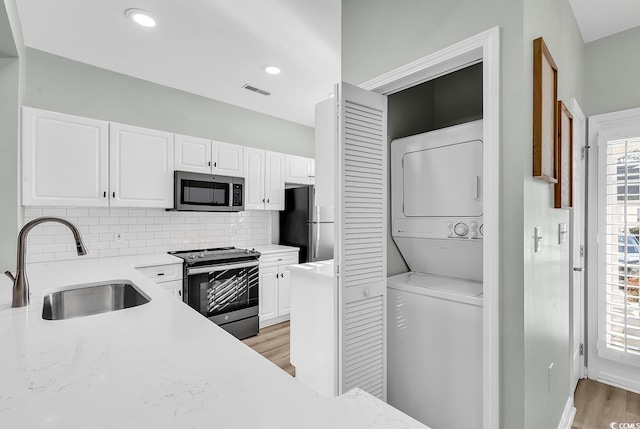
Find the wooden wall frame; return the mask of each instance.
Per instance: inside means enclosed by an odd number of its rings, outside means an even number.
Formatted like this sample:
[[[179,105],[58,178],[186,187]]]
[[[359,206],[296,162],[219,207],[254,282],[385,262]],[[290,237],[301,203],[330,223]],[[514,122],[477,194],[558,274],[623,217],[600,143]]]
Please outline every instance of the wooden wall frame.
[[[533,40],[533,177],[549,183],[557,183],[558,178],[556,154],[557,150],[557,95],[558,69],[542,37]]]
[[[558,130],[557,135],[558,141],[557,160],[558,180],[554,187],[554,192],[555,208],[560,208],[564,209],[572,207],[573,201],[573,117],[569,110],[562,101],[557,101],[558,117]]]

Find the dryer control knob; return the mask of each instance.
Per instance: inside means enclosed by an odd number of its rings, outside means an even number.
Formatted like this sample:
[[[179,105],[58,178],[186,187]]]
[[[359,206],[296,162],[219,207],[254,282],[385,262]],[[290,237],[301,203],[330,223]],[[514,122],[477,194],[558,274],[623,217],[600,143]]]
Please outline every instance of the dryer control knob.
[[[456,235],[461,237],[466,236],[469,231],[469,230],[468,226],[464,223],[460,222],[455,225],[454,230],[454,231]]]

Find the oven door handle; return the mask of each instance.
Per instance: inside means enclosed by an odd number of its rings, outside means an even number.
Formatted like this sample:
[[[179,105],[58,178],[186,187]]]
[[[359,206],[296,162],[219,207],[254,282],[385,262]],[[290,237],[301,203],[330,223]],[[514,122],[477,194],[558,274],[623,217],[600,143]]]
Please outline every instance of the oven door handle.
[[[210,273],[218,271],[240,268],[244,268],[253,267],[259,266],[259,261],[253,261],[249,262],[232,264],[216,265],[212,265],[204,267],[192,268],[187,268],[187,275],[192,275],[204,273]]]

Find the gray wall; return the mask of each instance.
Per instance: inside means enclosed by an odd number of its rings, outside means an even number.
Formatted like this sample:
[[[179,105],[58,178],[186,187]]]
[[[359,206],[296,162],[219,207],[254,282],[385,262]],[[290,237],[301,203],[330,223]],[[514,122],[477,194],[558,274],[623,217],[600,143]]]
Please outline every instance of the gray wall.
[[[640,107],[640,85],[638,81],[638,72],[640,68],[640,26],[632,29],[586,44],[586,53],[585,80],[587,91],[583,108],[587,116]]]
[[[569,297],[570,253],[569,240],[560,245],[557,240],[559,224],[564,222],[570,228],[570,211],[553,209],[554,186],[535,179],[531,176],[532,150],[525,152],[524,205],[524,234],[526,238],[524,248],[524,322],[525,344],[525,420],[527,428],[545,428],[557,427],[570,393]],[[570,109],[572,97],[582,104],[584,96],[584,77],[585,47],[571,8],[566,0],[525,0],[524,48],[525,74],[522,82],[528,82],[524,105],[527,121],[526,130],[532,130],[533,101],[532,90],[533,73],[532,48],[531,41],[539,36],[543,37],[558,67],[558,96]],[[532,238],[535,226],[541,226],[543,231],[542,250],[534,253]],[[554,364],[555,377],[550,386],[548,380],[548,366]]]
[[[524,427],[529,428],[556,427],[569,394],[568,383],[568,248],[552,244],[558,222],[568,222],[567,211],[552,210],[552,187],[531,179],[532,151],[532,39],[541,35],[549,39],[550,48],[561,68],[560,95],[565,99],[582,96],[580,70],[583,65],[583,47],[578,42],[579,34],[567,0],[453,0],[446,2],[363,0],[343,0],[342,22],[342,79],[356,85],[495,26],[501,27],[501,98],[500,271],[500,321],[501,329],[500,418],[502,428]],[[546,228],[548,239],[542,253],[533,256],[530,226],[539,224]],[[536,379],[552,360],[556,363],[557,381],[550,392],[540,389],[545,378]],[[398,264],[387,267],[390,273],[404,268]],[[551,298],[545,295],[552,286],[566,291],[552,291]],[[545,319],[550,309],[558,313]],[[539,330],[536,323],[543,323]]]
[[[0,154],[0,196],[2,203],[0,203],[0,272],[7,270],[15,271],[16,253],[16,239],[21,218],[21,211],[18,200],[19,184],[19,161],[19,108],[23,91],[24,73],[23,57],[24,53],[24,45],[15,0],[3,0],[0,4]]]
[[[28,48],[26,58],[26,90],[24,104],[33,107],[65,113],[134,125],[281,152],[314,158],[313,128],[270,116],[232,105],[131,77],[33,49]]]

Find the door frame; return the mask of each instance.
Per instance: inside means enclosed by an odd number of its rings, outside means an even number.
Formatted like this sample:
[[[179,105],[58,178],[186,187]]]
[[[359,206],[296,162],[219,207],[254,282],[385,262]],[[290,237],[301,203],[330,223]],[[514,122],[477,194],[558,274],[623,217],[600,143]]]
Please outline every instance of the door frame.
[[[483,205],[485,230],[483,244],[483,407],[483,429],[491,429],[499,427],[499,343],[500,339],[499,318],[499,294],[500,276],[499,247],[500,161],[500,27],[494,27],[488,30],[363,83],[359,87],[385,95],[389,95],[479,62],[483,62],[483,164],[484,178],[483,189],[484,201]]]
[[[586,292],[586,277],[585,273],[586,263],[586,256],[584,252],[587,244],[586,239],[587,177],[586,173],[587,163],[587,138],[586,117],[575,98],[571,98],[570,109],[573,119],[573,160],[583,163],[576,171],[574,163],[574,180],[577,176],[580,181],[580,189],[576,189],[574,181],[574,197],[579,194],[578,204],[574,203],[570,214],[572,227],[571,236],[570,292],[571,296],[570,305],[570,391],[572,399],[579,379],[584,378],[586,373],[585,364],[585,319],[586,311],[585,302]],[[581,353],[578,357],[578,381],[574,377],[576,370],[574,363],[576,361],[575,350],[580,348],[580,344],[584,345]],[[578,296],[574,296],[576,288],[574,284],[576,275],[581,276],[581,285]],[[582,256],[575,260],[575,244],[583,246]],[[575,320],[579,320],[579,334],[577,339],[574,335],[575,330],[574,324]],[[581,223],[576,229],[575,220],[577,216],[581,216]],[[576,244],[576,237],[579,233],[581,239]],[[582,271],[574,271],[574,267],[582,268]]]
[[[640,115],[640,108],[625,110],[592,116],[588,117],[588,143],[590,148],[587,169],[588,185],[587,228],[587,265],[589,269],[587,273],[587,352],[586,361],[588,378],[628,390],[633,392],[640,393],[640,382],[631,380],[631,374],[637,374],[637,367],[630,369],[618,362],[598,358],[599,313],[601,309],[599,305],[598,281],[599,273],[598,258],[599,250],[598,246],[599,214],[598,200],[599,190],[599,158],[598,153],[600,133],[609,139],[629,137],[625,134],[633,127],[635,132],[640,133]]]

